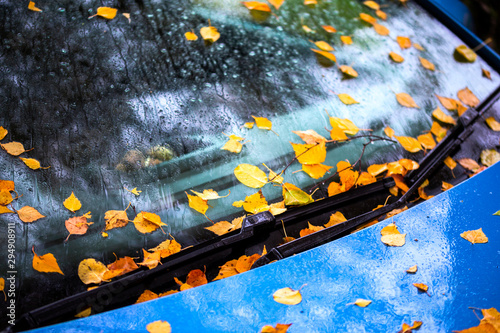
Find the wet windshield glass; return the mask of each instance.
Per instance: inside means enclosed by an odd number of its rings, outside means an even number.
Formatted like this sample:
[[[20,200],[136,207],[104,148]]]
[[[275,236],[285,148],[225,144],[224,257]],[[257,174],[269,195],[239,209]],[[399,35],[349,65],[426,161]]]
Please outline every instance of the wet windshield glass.
[[[140,257],[143,248],[153,248],[173,233],[208,222],[207,218],[189,207],[185,192],[213,189],[228,197],[210,201],[206,216],[215,222],[244,215],[244,210],[231,204],[258,191],[241,184],[233,174],[235,167],[243,163],[255,165],[267,172],[262,163],[279,173],[295,156],[290,142],[303,143],[293,131],[313,130],[329,139],[329,116],[349,119],[359,127],[379,136],[388,125],[399,135],[416,137],[432,127],[431,113],[440,104],[434,94],[456,99],[456,91],[468,86],[481,101],[500,83],[500,77],[480,57],[473,64],[456,62],[452,55],[455,48],[464,43],[416,4],[399,5],[389,0],[386,4],[387,21],[377,20],[391,31],[388,36],[381,36],[369,25],[359,19],[360,11],[375,16],[375,12],[356,1],[324,1],[312,8],[297,0],[288,0],[263,22],[237,1],[122,1],[118,7],[118,16],[112,20],[94,17],[98,3],[65,1],[38,4],[44,12],[30,11],[16,3],[0,2],[2,46],[0,60],[0,125],[10,131],[2,143],[16,141],[33,150],[23,155],[40,161],[45,170],[30,170],[18,159],[2,151],[0,155],[0,178],[14,181],[19,195],[14,208],[30,205],[47,217],[33,223],[21,223],[15,215],[0,214],[1,221],[16,221],[19,280],[24,294],[20,312],[86,289],[76,275],[78,263],[85,258],[95,258],[107,264],[122,256]],[[107,231],[109,237],[103,238],[105,211],[126,209],[129,220],[142,211],[158,214],[166,225],[152,233],[142,234],[132,225]],[[396,143],[381,141],[368,146],[362,160],[362,169],[374,163],[390,162],[405,157],[420,160],[424,153],[408,154]],[[83,204],[77,215],[91,211],[93,224],[85,236],[69,236],[64,222],[73,215],[62,203],[73,192]],[[341,160],[357,161],[365,139],[347,143],[327,145],[326,165],[334,167]],[[32,245],[42,253],[53,253],[66,275],[59,277],[44,275],[32,270]],[[302,172],[300,163],[294,163],[285,171],[285,181],[307,189],[319,181]],[[326,41],[335,48],[336,63],[328,63],[310,49],[318,49],[311,41]],[[239,154],[220,149],[228,139],[224,134],[241,136],[246,142]],[[210,24],[220,32],[220,38],[210,46],[201,39],[199,31]],[[254,122],[252,116],[265,117],[272,122],[272,131],[242,127],[247,122]],[[396,101],[395,93],[409,93],[420,108],[404,108]],[[281,186],[266,185],[262,190],[268,201],[281,198]],[[402,50],[396,40],[396,36],[406,36],[423,47]],[[351,66],[358,72],[358,78],[347,78],[339,69],[340,64]],[[337,98],[340,93],[351,95],[360,104],[346,105]],[[435,64],[435,72],[422,68],[419,56]],[[406,58],[403,63],[395,63],[388,57],[391,50]],[[34,301],[41,284],[48,290],[42,302]],[[190,31],[196,32],[199,40],[187,41],[184,34]],[[482,77],[481,69],[492,71],[492,80]],[[190,245],[206,239],[193,233]],[[342,43],[339,36],[351,36],[353,44]],[[335,26],[337,33],[325,32],[323,25]],[[143,192],[136,196],[128,191],[135,188]],[[326,196],[327,183],[318,193]]]

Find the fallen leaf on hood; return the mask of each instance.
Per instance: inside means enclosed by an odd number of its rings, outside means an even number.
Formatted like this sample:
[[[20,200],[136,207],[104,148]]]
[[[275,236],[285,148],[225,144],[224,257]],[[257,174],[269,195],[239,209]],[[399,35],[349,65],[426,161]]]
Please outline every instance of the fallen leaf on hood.
[[[302,301],[302,297],[300,291],[301,290],[294,290],[288,287],[277,290],[273,295],[273,299],[277,302],[283,304],[290,305],[294,305],[298,304]]]
[[[467,231],[460,234],[461,237],[467,240],[473,244],[478,243],[485,243],[489,242],[487,237],[482,230],[482,228],[479,228],[481,229]]]
[[[171,325],[166,321],[159,320],[154,322],[150,323],[146,326],[146,330],[150,333],[171,333]]]
[[[394,223],[392,223],[384,227],[381,231],[381,236],[382,234],[381,240],[383,243],[389,246],[402,247],[405,243],[405,238],[406,234],[401,234]]]

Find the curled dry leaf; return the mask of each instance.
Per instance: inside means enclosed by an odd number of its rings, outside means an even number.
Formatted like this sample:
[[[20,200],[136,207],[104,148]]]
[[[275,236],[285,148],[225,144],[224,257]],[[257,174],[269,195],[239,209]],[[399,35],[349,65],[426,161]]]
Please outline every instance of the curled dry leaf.
[[[417,265],[415,265],[406,270],[407,273],[411,273],[412,274],[416,273],[418,268],[417,269]]]
[[[129,204],[125,210],[110,210],[105,212],[105,216],[104,217],[106,225],[105,230],[106,231],[116,228],[123,227],[127,225],[129,221],[128,218],[126,211],[130,205],[130,202]]]
[[[159,320],[154,322],[150,323],[146,326],[146,330],[150,333],[171,333],[171,325],[166,321]]]
[[[400,105],[410,108],[419,108],[419,106],[418,106],[410,95],[406,93],[397,93],[396,96],[396,98]]]
[[[138,190],[136,189],[138,188],[133,188],[132,190],[128,190],[128,189],[124,187],[125,190],[135,195],[135,196],[139,196],[142,191]]]
[[[29,206],[25,206],[17,210],[18,215],[21,220],[22,221],[26,223],[30,223],[38,220],[45,217],[45,216],[38,212],[35,208]]]
[[[34,269],[40,272],[48,273],[53,272],[58,273],[64,275],[59,266],[56,259],[53,254],[50,253],[40,256],[37,255],[34,250],[34,246],[31,248],[34,255],[32,265]]]
[[[273,295],[273,299],[277,302],[283,304],[290,305],[294,305],[299,304],[302,300],[302,296],[300,292],[300,290],[294,290],[288,287],[277,290]]]
[[[134,225],[139,232],[144,233],[149,233],[154,231],[163,226],[168,225],[162,222],[160,216],[154,213],[147,212],[141,211],[133,220]]]
[[[254,188],[260,188],[264,186],[268,181],[268,179],[265,173],[257,167],[249,164],[240,164],[234,169],[234,173],[237,179],[243,184],[249,187]]]
[[[490,71],[487,70],[483,68],[482,71],[482,75],[490,80],[493,80],[491,79],[491,75]],[[1,136],[0,134],[0,138],[1,140]]]
[[[81,203],[78,198],[74,195],[74,192],[72,192],[70,196],[63,202],[63,205],[69,210],[74,213],[82,207]]]
[[[382,229],[381,232],[382,238],[381,236],[381,241],[385,244],[389,246],[400,247],[404,245],[405,243],[405,238],[406,234],[401,234],[394,223],[391,223]]]
[[[466,231],[459,235],[463,238],[467,240],[473,244],[478,243],[485,243],[489,242],[487,237],[482,230],[482,228],[478,228],[480,229],[474,230]]]

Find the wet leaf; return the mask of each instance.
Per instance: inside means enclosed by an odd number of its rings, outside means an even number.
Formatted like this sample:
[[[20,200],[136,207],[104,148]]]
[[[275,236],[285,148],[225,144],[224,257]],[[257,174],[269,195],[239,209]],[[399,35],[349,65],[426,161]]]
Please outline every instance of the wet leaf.
[[[25,206],[17,210],[18,215],[21,220],[22,221],[26,223],[30,223],[38,220],[45,217],[45,216],[39,213],[35,208],[29,206]]]
[[[271,9],[267,3],[256,1],[245,1],[247,2],[242,2],[242,3],[247,9],[252,10],[262,11],[267,12],[271,12]]]
[[[330,226],[336,225],[340,223],[344,222],[347,220],[343,214],[340,212],[338,211],[336,212],[330,216],[329,221],[329,222],[324,225],[325,228],[332,227]]]
[[[4,205],[0,205],[0,215],[3,214],[10,213],[14,213],[13,211],[8,208]],[[1,190],[0,192],[2,192]]]
[[[143,261],[137,264],[141,266],[145,266],[149,268],[150,269],[152,269],[158,266],[161,262],[161,256],[160,252],[155,252],[151,253],[143,249]]]
[[[452,184],[442,181],[442,191],[445,191],[450,189],[454,186]]]
[[[480,166],[476,161],[469,158],[463,158],[456,161],[464,168],[468,170],[473,172],[477,172],[481,167]]]
[[[91,315],[91,307],[89,307],[85,309],[75,315],[75,318],[83,318],[87,317]]]
[[[200,33],[205,42],[209,43],[213,43],[217,41],[220,37],[220,34],[216,28],[212,26],[207,26],[209,27],[203,27],[200,29]]]
[[[356,182],[356,185],[360,185],[361,186],[370,184],[376,182],[376,178],[367,172],[362,172],[359,176]]]
[[[365,13],[360,13],[359,16],[361,20],[367,23],[371,24],[375,24],[377,21],[377,19],[373,17],[372,16]]]
[[[284,180],[285,179],[281,176],[282,172],[278,175],[263,163],[262,163],[264,167],[265,167],[268,169],[269,173],[269,182],[270,182],[278,184],[282,184]]]
[[[488,126],[494,131],[500,131],[500,123],[496,121],[496,119],[492,116],[485,119],[485,120]]]
[[[35,2],[31,1],[29,1],[28,9],[34,11],[38,12],[42,12],[42,10],[36,7]]]
[[[95,15],[88,17],[91,18],[95,16],[99,16],[109,20],[114,19],[117,13],[117,9],[108,7],[99,7],[97,8],[97,12]]]
[[[12,198],[12,194],[8,191],[4,189],[3,189],[1,190],[0,191],[0,204],[1,206],[5,206],[11,203],[14,199]]]
[[[446,114],[438,107],[433,111],[432,116],[438,120],[444,123],[455,125],[456,124],[456,120],[452,117]]]
[[[435,65],[433,63],[426,59],[421,57],[419,57],[420,62],[423,68],[433,71],[435,71]]]
[[[352,38],[349,36],[341,36],[340,38],[342,42],[346,45],[350,45],[353,44]]]
[[[394,223],[391,223],[382,229],[381,232],[382,238],[381,236],[381,241],[385,244],[389,246],[400,247],[404,245],[405,243],[405,238],[406,234],[401,234]]]
[[[142,191],[138,190],[136,189],[138,188],[133,188],[132,190],[128,190],[128,189],[124,187],[125,190],[135,195],[135,196],[139,196]]]
[[[420,283],[413,283],[413,287],[414,286],[420,290],[420,291],[427,292],[428,290],[428,286],[426,284]]]
[[[417,43],[413,43],[413,47],[418,50],[421,51],[425,51],[425,50],[421,45]]]
[[[355,135],[358,133],[359,129],[351,120],[347,119],[343,119],[335,117],[329,117],[330,125],[334,128],[338,128],[342,130],[345,134],[351,135]]]
[[[411,273],[412,274],[416,273],[418,268],[417,269],[417,265],[415,265],[406,270],[407,273]]]
[[[493,80],[491,79],[491,75],[490,71],[486,70],[487,69],[482,69],[482,75],[490,80]],[[0,138],[1,140],[1,136],[0,134]]]
[[[369,1],[364,1],[363,4],[368,7],[375,10],[379,10],[380,9],[380,5],[374,1],[368,0]]]
[[[388,126],[387,125],[384,129],[384,133],[390,138],[394,137],[395,131],[391,128]]]
[[[238,271],[236,269],[236,265],[238,260],[234,259],[225,263],[222,267],[221,265],[219,272],[217,276],[213,281],[220,280],[228,277],[233,276],[238,274]]]
[[[69,233],[68,237],[73,234],[74,235],[81,235],[85,234],[88,230],[89,226],[94,223],[92,222],[87,222],[88,220],[89,219],[86,217],[90,217],[90,212],[85,215],[76,217],[69,218],[69,219],[65,221],[65,226]]]
[[[154,231],[163,226],[168,225],[162,222],[160,216],[154,213],[147,212],[141,211],[133,220],[134,225],[139,232],[144,233],[149,233]],[[191,202],[189,203],[190,207],[191,207]]]
[[[243,201],[243,206],[244,210],[253,214],[269,210],[269,207],[267,202],[265,198],[262,194],[262,190],[258,190],[260,191],[252,195],[246,197],[244,203]]]
[[[406,150],[412,153],[415,153],[423,149],[422,148],[422,147],[419,141],[418,142],[415,138],[402,136],[395,136],[395,137],[403,147]]]
[[[324,51],[317,50],[313,49],[310,49],[318,55],[332,62],[336,62],[336,58],[334,54]]]
[[[161,256],[161,258],[165,258],[176,253],[180,252],[182,248],[180,243],[179,243],[174,239],[170,240],[166,240],[164,241],[154,248],[147,250],[150,252],[159,252]],[[232,221],[234,222],[236,219]],[[241,222],[240,225],[241,227]]]
[[[325,142],[320,142],[322,143],[312,145],[310,144],[299,144],[291,143],[297,159],[301,164],[320,164],[324,162],[326,157],[326,151]]]
[[[404,58],[400,55],[394,52],[390,52],[389,55],[392,60],[397,63],[402,63],[404,60]]]
[[[53,272],[58,273],[64,275],[59,266],[56,259],[53,254],[50,253],[40,256],[37,255],[34,250],[34,246],[33,245],[32,250],[34,256],[32,264],[33,268],[37,271],[45,273],[49,273]]]
[[[458,60],[471,63],[475,61],[477,57],[476,53],[465,45],[460,45],[455,49],[454,54]]]
[[[8,134],[8,130],[7,130],[1,126],[0,127],[0,140],[1,140]]]
[[[381,10],[376,10],[376,15],[380,18],[385,21],[387,18],[387,14]]]
[[[277,290],[273,295],[273,299],[277,302],[283,304],[290,305],[294,305],[298,304],[302,301],[302,297],[300,291],[301,290],[294,290],[288,287]]]
[[[298,135],[306,144],[313,145],[317,143],[325,142],[328,140],[327,139],[317,133],[316,131],[312,130],[307,130],[305,131],[291,131],[294,133]]]
[[[368,305],[373,302],[370,300],[362,299],[358,299],[353,303],[356,305],[360,307],[364,307],[363,308],[368,306]]]
[[[308,221],[308,228],[302,229],[299,233],[300,237],[304,237],[305,236],[313,233],[317,231],[325,229],[325,227],[321,226],[317,226],[311,225]]]
[[[401,36],[398,36],[397,38],[397,42],[399,45],[401,49],[407,49],[411,47],[412,45],[410,38]]]
[[[208,282],[204,272],[199,269],[194,269],[196,270],[191,270],[188,274],[186,279],[186,283],[193,287],[196,287],[202,285],[209,283]]]
[[[240,164],[234,169],[234,173],[237,179],[243,184],[249,187],[254,188],[260,188],[264,186],[268,181],[268,179],[265,173],[257,167],[249,164]]]
[[[256,125],[259,129],[270,130],[272,129],[272,122],[266,118],[264,117],[259,117],[251,116],[254,118]]]
[[[337,94],[338,97],[341,101],[343,103],[346,105],[358,104],[359,102],[357,101],[349,95],[347,94],[341,93],[343,94]]]
[[[461,237],[467,240],[473,244],[478,243],[485,243],[489,242],[487,237],[482,230],[482,228],[475,230],[466,231],[460,234]]]
[[[139,297],[135,303],[136,304],[159,298],[159,295],[149,290],[145,290]]]
[[[283,201],[269,205],[270,209],[268,210],[275,216],[283,213],[287,210],[285,206],[285,202]]]
[[[239,226],[235,226],[234,224],[227,221],[220,221],[211,226],[204,228],[220,236],[230,232],[237,229],[241,227],[241,222]]]
[[[150,323],[146,326],[146,330],[150,333],[171,333],[171,325],[166,321],[159,320],[154,322]]]
[[[327,166],[322,164],[303,164],[302,166],[302,170],[312,178],[317,179],[318,179],[324,176],[326,172],[332,168],[331,166]]]
[[[286,333],[288,329],[292,324],[283,324],[277,323],[275,327],[268,325],[263,326],[260,331],[260,333]]]
[[[343,130],[337,127],[334,127],[330,132],[330,136],[333,141],[341,141],[348,140],[348,138]]]
[[[449,156],[444,160],[444,164],[449,168],[452,170],[456,167],[457,163]]]
[[[412,333],[414,329],[415,330],[417,329],[422,325],[422,321],[414,321],[411,327],[409,324],[403,323],[402,328],[398,333]]]
[[[456,100],[451,98],[442,97],[444,96],[435,95],[439,100],[442,105],[448,110],[452,111],[456,111],[457,110],[460,103]]]
[[[428,134],[419,135],[417,138],[417,139],[420,143],[424,149],[433,149],[436,145],[436,143],[431,133],[426,133]]]
[[[24,158],[20,157],[21,160],[30,168],[34,170],[41,169],[46,169],[50,168],[50,166],[46,167],[41,167],[41,165],[39,161],[35,159],[31,158]]]
[[[373,27],[376,33],[382,36],[388,36],[390,34],[390,30],[386,27],[382,25],[375,23],[374,22]]]
[[[349,77],[356,78],[354,77],[358,77],[358,73],[350,66],[344,65],[340,65],[339,68],[343,74]]]
[[[331,45],[324,41],[318,41],[314,43],[320,50],[328,52],[333,51],[334,51],[334,49]]]
[[[355,184],[355,182],[358,178],[358,173],[357,171],[353,171],[352,168],[351,164],[347,161],[339,161],[336,166],[337,167],[337,171],[339,175],[341,184],[342,184],[342,192],[346,191],[353,187]]]
[[[406,93],[397,93],[396,95],[397,101],[398,101],[400,105],[410,108],[419,108],[419,106],[418,106],[410,95]]]
[[[275,10],[278,10],[282,4],[283,4],[285,0],[269,0],[267,1],[277,9]]]
[[[500,161],[500,153],[499,153],[494,149],[490,149],[488,150],[483,150],[480,155],[481,163],[482,164],[488,167],[492,166],[494,164],[499,161]]]
[[[326,32],[331,33],[335,33],[338,31],[335,28],[329,25],[322,25],[322,27]]]
[[[205,200],[215,200],[220,198],[224,198],[230,195],[230,189],[228,194],[224,196],[220,196],[217,192],[212,189],[207,189],[209,190],[203,190],[203,193],[198,192],[191,190],[191,192],[192,192],[202,199]]]
[[[133,271],[139,268],[132,258],[127,256],[125,256],[125,257],[117,259],[116,261],[112,263],[107,265],[107,268],[111,271],[120,271],[120,274],[115,276],[123,275]],[[106,277],[106,274],[103,276]],[[110,278],[105,278],[108,279]]]
[[[250,270],[252,266],[261,256],[260,254],[255,254],[251,256],[242,255],[237,261],[235,268],[238,273],[242,273]]]
[[[441,126],[437,122],[433,122],[431,129],[431,133],[435,135],[438,142],[442,140],[446,135],[447,134],[447,130]]]
[[[103,280],[103,276],[109,269],[102,263],[92,258],[88,258],[90,259],[85,259],[80,262],[78,269],[78,275],[81,281],[85,284],[90,284],[94,283],[97,284],[101,283],[104,279]]]
[[[255,123],[253,122],[247,122],[242,126],[249,129],[252,129]]]
[[[400,209],[395,209],[386,214],[386,218],[389,218],[394,216],[408,209],[408,207],[406,206]],[[395,197],[397,195],[396,193]]]
[[[124,210],[110,210],[105,212],[105,216],[104,217],[106,225],[105,227],[105,231],[107,231],[116,228],[123,227],[127,225],[129,221],[128,218],[126,211],[128,207]]]
[[[17,156],[27,151],[26,149],[25,151],[23,144],[18,142],[9,142],[11,143],[1,144],[0,145],[8,154],[15,156]]]
[[[329,196],[333,196],[337,194],[341,193],[345,191],[339,183],[335,182],[331,182],[328,187],[328,194]]]
[[[78,198],[74,195],[74,192],[72,192],[70,196],[63,202],[64,207],[65,207],[69,210],[74,213],[82,207],[81,203]]]
[[[290,206],[297,206],[304,205],[315,201],[311,196],[294,185],[289,183],[284,183],[283,186],[282,192],[285,204],[285,205]]]
[[[220,149],[222,150],[226,150],[235,153],[240,153],[242,149],[243,145],[243,144],[235,140],[231,139],[225,143],[225,145]]]
[[[419,187],[418,189],[419,197],[424,200],[427,200],[433,197],[434,196],[430,196],[425,193],[424,188],[429,185],[429,181],[426,179]]]
[[[465,87],[465,88],[459,91],[458,90],[457,96],[461,102],[462,102],[466,105],[471,107],[475,107],[479,105],[480,101],[479,100],[472,92],[468,87]]]
[[[368,173],[369,173],[373,176],[377,176],[382,173],[386,171],[387,171],[388,167],[387,168],[387,163],[383,163],[385,164],[376,164],[370,165],[367,169]]]

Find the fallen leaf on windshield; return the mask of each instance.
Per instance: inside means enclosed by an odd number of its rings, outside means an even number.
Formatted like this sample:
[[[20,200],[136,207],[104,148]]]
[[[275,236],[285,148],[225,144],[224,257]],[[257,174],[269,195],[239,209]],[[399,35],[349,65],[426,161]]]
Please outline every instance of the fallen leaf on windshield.
[[[138,188],[133,188],[132,190],[128,190],[128,189],[124,187],[125,190],[137,196],[139,196],[142,191],[138,190],[136,189]]]
[[[342,184],[343,191],[347,191],[348,190],[354,186],[356,181],[358,178],[358,171],[353,171],[352,168],[351,164],[347,161],[339,161],[336,166],[337,167],[337,171],[339,175],[341,184]]]
[[[419,141],[414,138],[410,137],[400,136],[395,136],[396,140],[397,139],[404,149],[412,153],[415,153],[423,149]]]
[[[427,200],[433,197],[434,196],[430,196],[425,193],[424,188],[429,185],[429,182],[427,178],[418,188],[419,197],[424,200]]]
[[[53,272],[58,273],[64,275],[59,266],[56,259],[53,254],[50,253],[40,256],[37,255],[34,250],[34,246],[31,248],[34,255],[32,265],[34,269],[40,272],[48,273]]]
[[[392,60],[397,63],[402,63],[404,60],[404,58],[400,55],[394,52],[390,52],[389,55]]]
[[[468,170],[473,172],[477,172],[481,167],[476,161],[469,158],[463,158],[456,161],[464,168]]]
[[[252,266],[261,256],[260,254],[254,254],[251,256],[242,255],[237,261],[235,268],[238,273],[242,273],[250,270]]]
[[[444,164],[449,168],[452,170],[456,167],[457,163],[449,156],[444,160]]]
[[[358,133],[359,129],[352,121],[346,118],[343,119],[335,117],[329,117],[330,125],[334,128],[338,128],[342,130],[345,134],[351,135],[355,135]]]
[[[333,27],[328,25],[327,25],[322,25],[322,27],[325,31],[329,33],[334,33],[338,31]]]
[[[146,330],[150,333],[171,333],[171,325],[166,321],[159,320],[154,322],[150,323],[146,326]]]
[[[97,12],[96,14],[89,17],[89,19],[94,17],[97,16],[103,17],[103,18],[111,20],[111,19],[115,18],[115,17],[117,13],[117,9],[108,7],[99,7],[97,8]]]
[[[71,233],[67,236],[66,241],[72,234],[75,235],[81,235],[85,234],[88,230],[89,226],[94,223],[92,222],[87,222],[90,217],[90,212],[88,212],[88,213],[82,216],[75,217],[69,218],[69,219],[65,221],[65,226],[69,233]]]
[[[419,135],[417,138],[417,139],[424,149],[433,149],[436,145],[436,143],[431,133],[426,133],[428,134]]]
[[[266,118],[264,117],[259,117],[251,116],[254,118],[256,125],[259,129],[270,130],[272,130],[272,122]]]
[[[352,78],[358,77],[358,73],[350,66],[344,65],[340,65],[339,68],[343,74],[344,74],[349,77],[354,77]]]
[[[235,259],[227,262],[222,266],[220,266],[220,268],[219,272],[217,276],[213,281],[220,280],[228,277],[233,276],[238,274],[238,272],[235,267],[236,267],[237,259]]]
[[[438,107],[432,112],[432,116],[438,120],[444,123],[455,125],[456,124],[456,120],[452,117],[446,114]]]
[[[143,261],[137,264],[141,266],[145,266],[149,268],[150,269],[152,269],[158,266],[161,262],[161,255],[159,252],[155,252],[151,253],[143,249]]]
[[[412,325],[410,326],[409,324],[403,323],[402,328],[398,333],[412,333],[414,329],[415,330],[418,329],[422,324],[424,322],[420,321],[414,321]]]
[[[14,213],[13,211],[8,208],[4,205],[0,205],[0,214],[13,213]]]
[[[410,108],[419,108],[419,106],[418,106],[410,95],[406,93],[397,93],[396,96],[398,102],[403,106]]]
[[[130,206],[130,202],[129,204],[125,210],[110,210],[105,212],[105,216],[104,217],[106,226],[105,227],[105,231],[107,231],[116,228],[123,227],[127,225],[129,221],[126,211]]]
[[[35,159],[31,158],[24,158],[20,157],[21,160],[30,168],[34,170],[41,169],[49,169],[50,167],[51,166],[45,167],[41,167],[41,165],[39,161]]]
[[[401,234],[394,223],[391,223],[382,229],[381,232],[382,238],[381,236],[381,241],[385,244],[389,246],[400,247],[404,245],[405,243],[405,238],[406,234]]]
[[[483,317],[480,322],[478,326],[463,330],[457,331],[452,332],[459,333],[496,333],[500,332],[500,312],[493,308],[488,309],[481,309]]]
[[[103,276],[109,269],[102,263],[92,258],[88,258],[81,261],[78,267],[78,275],[81,281],[85,284],[90,284],[94,283],[97,284],[101,283],[104,279],[103,280]]]
[[[488,126],[494,131],[500,131],[500,123],[496,121],[496,119],[492,116],[485,119],[485,120]]]
[[[332,227],[330,226],[336,225],[340,223],[344,222],[347,220],[343,214],[340,212],[338,211],[336,212],[330,216],[329,221],[329,222],[324,225],[325,228]]]
[[[254,188],[260,188],[267,184],[268,179],[265,173],[257,167],[249,164],[240,164],[234,169],[234,173],[237,179],[243,184],[249,187]]]
[[[217,41],[220,37],[220,34],[216,28],[212,26],[207,26],[209,27],[203,27],[200,29],[200,33],[205,42],[209,43],[213,43]]]
[[[377,19],[368,14],[364,13],[360,13],[359,16],[361,20],[366,22],[370,24],[375,24],[377,21]]]
[[[337,94],[338,97],[341,101],[343,103],[346,105],[358,104],[359,102],[357,101],[349,95],[344,93],[340,93],[342,94]]]
[[[39,213],[35,208],[29,206],[25,206],[17,210],[17,212],[16,212],[21,220],[22,221],[26,223],[30,223],[38,220],[45,217],[45,216]]]
[[[439,99],[440,102],[447,110],[452,111],[456,111],[458,108],[459,104],[461,104],[460,102],[454,99],[441,96],[440,96],[436,94],[435,96]]]
[[[321,226],[315,226],[310,224],[310,222],[308,222],[308,228],[307,228],[300,230],[300,234],[299,232],[300,237],[304,237],[305,236],[313,233],[317,231],[325,229],[325,227]]]
[[[133,220],[134,225],[139,232],[144,233],[149,233],[154,231],[163,226],[168,225],[162,222],[160,216],[154,213],[147,212],[141,211]],[[191,201],[190,206],[191,208]]]
[[[283,185],[282,194],[284,199],[285,205],[292,206],[297,206],[304,205],[315,201],[311,196],[294,185],[289,183],[284,183]]]
[[[275,216],[284,213],[287,209],[285,206],[285,202],[283,201],[275,203],[274,203],[270,205],[270,207],[269,212]]]
[[[316,41],[318,42],[314,42],[314,43],[320,50],[330,52],[330,51],[334,51],[334,49],[331,45],[324,41]]]
[[[387,171],[388,167],[387,168],[387,163],[383,163],[385,164],[376,164],[370,165],[367,169],[368,173],[369,173],[373,176],[377,176],[382,173],[386,171]]]
[[[500,153],[499,153],[494,149],[488,149],[482,151],[480,156],[481,162],[485,166],[489,167],[496,163],[496,162],[500,161]]]
[[[283,304],[290,305],[294,305],[298,304],[302,301],[302,297],[300,291],[301,290],[294,290],[288,287],[277,290],[273,295],[273,299],[277,302]]]
[[[369,1],[364,1],[363,4],[368,7],[375,10],[379,10],[380,9],[380,5],[374,1],[368,0]]]
[[[161,257],[161,258],[165,258],[173,254],[180,252],[182,248],[180,243],[178,243],[175,239],[169,240],[167,239],[159,244],[159,245],[153,248],[148,250],[150,252],[159,252]]]
[[[413,47],[418,50],[421,51],[425,51],[425,50],[421,45],[417,43],[413,43]]]
[[[291,143],[297,159],[301,164],[320,164],[324,162],[326,157],[326,151],[325,142],[322,142],[318,144],[299,144]]]
[[[311,177],[311,178],[318,179],[324,176],[326,172],[332,168],[331,166],[327,166],[322,164],[303,164],[302,167],[302,171],[303,171]]]
[[[294,133],[298,135],[306,144],[313,145],[317,143],[325,142],[328,140],[327,139],[317,133],[316,131],[312,130],[307,130],[305,131],[291,131]]]
[[[375,23],[374,22],[373,27],[375,31],[375,32],[382,36],[388,36],[390,34],[390,30],[386,27],[382,25]]]
[[[477,54],[472,50],[465,45],[459,45],[455,50],[453,55],[457,56],[458,60],[471,63],[475,61],[477,57]]]
[[[203,190],[203,193],[197,192],[193,190],[190,191],[192,192],[202,199],[205,200],[215,200],[220,198],[224,198],[230,195],[230,189],[228,194],[224,196],[220,196],[217,192],[212,189],[206,189],[208,190]]]
[[[35,2],[31,1],[30,0],[28,7],[28,9],[33,10],[31,11],[42,12],[42,10],[36,7]]]
[[[254,214],[265,211],[269,210],[269,207],[267,202],[265,198],[262,194],[262,190],[258,190],[260,191],[252,195],[246,197],[244,203],[243,201],[243,206],[244,210],[250,213]]]
[[[483,68],[482,71],[482,75],[490,80],[493,80],[491,79],[491,75],[490,71],[487,70]],[[1,138],[1,134],[0,136]]]
[[[439,142],[446,136],[447,132],[448,131],[436,122],[434,121],[431,128],[430,132],[436,136],[436,140]]]
[[[428,286],[426,284],[420,283],[413,283],[413,287],[414,286],[421,291],[426,292],[428,291]]]
[[[232,231],[236,229],[234,225],[231,223],[227,221],[220,221],[211,226],[204,228],[214,233],[219,236],[223,235]]]
[[[145,290],[139,297],[136,301],[135,304],[137,304],[151,300],[159,298],[159,295],[149,290]]]
[[[82,207],[81,203],[78,198],[74,195],[74,192],[72,192],[70,196],[63,202],[64,207],[73,212],[73,213],[80,209]]]
[[[478,243],[485,243],[489,242],[487,237],[482,230],[482,228],[479,228],[481,229],[467,231],[460,234],[460,236],[473,244]]]
[[[329,196],[333,196],[337,194],[341,193],[345,191],[339,183],[333,181],[329,184],[328,189],[328,194]]]
[[[472,107],[476,107],[480,102],[479,100],[472,92],[468,87],[465,87],[465,88],[459,91],[458,90],[457,96],[461,102],[462,102],[466,105]]]
[[[417,269],[417,265],[415,265],[406,270],[407,273],[411,273],[412,274],[416,273],[418,268]]]
[[[336,62],[336,58],[334,54],[324,51],[317,50],[313,49],[310,49],[314,52],[318,55],[319,55],[332,62]]]
[[[1,126],[0,127],[0,140],[1,140],[8,134],[8,130],[7,130]]]
[[[340,36],[341,41],[345,44],[348,45],[354,44],[353,43],[352,38],[349,36]]]
[[[283,171],[278,175],[263,163],[262,163],[264,167],[265,167],[268,169],[269,173],[269,182],[275,183],[278,184],[282,184],[284,180],[284,178],[280,175],[284,172]]]
[[[107,268],[111,271],[118,271],[122,272],[118,275],[123,275],[133,271],[139,268],[132,258],[127,256],[126,256],[122,258],[119,258],[114,262],[107,265]]]
[[[387,126],[384,129],[384,133],[390,138],[394,137],[395,132],[391,127]]]
[[[401,48],[402,49],[407,49],[411,47],[412,45],[410,38],[402,36],[398,36],[397,38],[397,42]]]
[[[22,144],[18,142],[9,142],[11,143],[1,144],[0,145],[8,154],[15,156],[17,156],[25,152],[29,151],[30,150],[25,150],[23,144]]]
[[[252,129],[255,124],[255,122],[247,122],[242,126],[249,129]]]
[[[226,150],[235,153],[240,153],[242,149],[243,145],[243,143],[241,143],[236,140],[230,139],[225,144],[221,149],[222,150]]]
[[[387,18],[387,14],[381,10],[376,10],[376,15],[380,18],[385,21]]]
[[[421,57],[419,57],[420,62],[423,68],[433,71],[435,71],[435,65],[433,63],[426,59]]]
[[[268,325],[263,326],[260,331],[260,333],[286,333],[288,329],[292,324],[283,324],[277,323],[275,327]]]
[[[267,1],[277,9],[275,10],[278,10],[282,4],[283,4],[285,0],[269,0]]]

